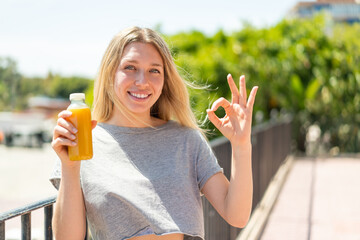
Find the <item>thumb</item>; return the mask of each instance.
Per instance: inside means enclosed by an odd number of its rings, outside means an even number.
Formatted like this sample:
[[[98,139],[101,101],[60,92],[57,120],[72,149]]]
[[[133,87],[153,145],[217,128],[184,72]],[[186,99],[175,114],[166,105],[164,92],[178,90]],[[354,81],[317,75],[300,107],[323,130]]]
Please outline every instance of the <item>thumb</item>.
[[[96,127],[97,123],[97,121],[96,120],[92,120],[91,122],[92,128],[93,129]]]

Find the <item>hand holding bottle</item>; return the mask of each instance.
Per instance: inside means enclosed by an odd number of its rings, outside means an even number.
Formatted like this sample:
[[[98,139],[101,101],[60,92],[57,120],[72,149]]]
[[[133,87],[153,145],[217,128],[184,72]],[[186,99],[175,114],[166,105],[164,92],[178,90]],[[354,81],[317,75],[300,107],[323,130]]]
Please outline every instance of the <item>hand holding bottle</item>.
[[[83,160],[92,158],[92,136],[91,131],[96,125],[96,121],[91,121],[90,110],[84,102],[85,96],[84,94],[71,94],[70,97],[71,103],[67,110],[65,110],[59,113],[57,124],[54,130],[52,145],[54,150],[65,165],[76,166],[80,164],[69,160]]]

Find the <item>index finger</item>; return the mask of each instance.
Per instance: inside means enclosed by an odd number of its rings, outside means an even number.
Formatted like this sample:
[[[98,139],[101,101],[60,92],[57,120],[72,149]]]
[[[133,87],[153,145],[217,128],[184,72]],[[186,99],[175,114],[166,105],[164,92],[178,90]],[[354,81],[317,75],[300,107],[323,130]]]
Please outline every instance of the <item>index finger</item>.
[[[71,116],[72,114],[72,112],[68,110],[64,110],[62,111],[58,114],[58,118],[66,118]]]
[[[212,105],[210,109],[212,111],[216,111],[219,107],[223,107],[225,110],[226,111],[231,105],[225,98],[221,97],[222,98],[217,99]]]

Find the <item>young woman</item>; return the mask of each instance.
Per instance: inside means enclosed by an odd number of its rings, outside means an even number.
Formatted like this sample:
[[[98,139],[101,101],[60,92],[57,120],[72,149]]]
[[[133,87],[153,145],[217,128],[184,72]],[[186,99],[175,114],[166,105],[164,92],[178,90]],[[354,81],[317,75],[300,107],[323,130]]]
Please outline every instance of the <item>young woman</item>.
[[[54,212],[53,223],[54,234],[57,240],[84,239],[87,219],[93,239],[102,240],[111,239],[152,240],[204,239],[204,228],[201,195],[205,196],[223,218],[230,224],[240,228],[246,225],[251,212],[252,198],[251,141],[250,142],[252,113],[257,87],[253,87],[248,100],[245,85],[245,76],[240,77],[240,89],[238,90],[230,73],[227,78],[232,94],[232,102],[222,98],[218,99],[207,112],[210,120],[232,144],[232,168],[230,182],[224,175],[215,157],[196,122],[190,107],[189,98],[185,82],[178,73],[170,52],[164,40],[155,32],[149,29],[134,27],[122,31],[112,39],[104,55],[94,89],[93,120],[93,139],[94,155],[91,160],[79,162],[69,160],[67,147],[74,145],[76,130],[67,119],[72,113],[68,111],[61,111],[53,137],[52,146],[60,159],[50,180],[59,190]],[[226,116],[220,119],[213,113],[220,106],[226,110]]]

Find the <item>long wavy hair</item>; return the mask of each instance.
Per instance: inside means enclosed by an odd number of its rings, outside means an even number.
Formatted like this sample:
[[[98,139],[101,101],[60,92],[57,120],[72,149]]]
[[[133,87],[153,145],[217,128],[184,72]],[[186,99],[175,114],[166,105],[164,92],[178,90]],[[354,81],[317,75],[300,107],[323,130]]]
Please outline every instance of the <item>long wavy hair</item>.
[[[195,117],[191,109],[187,87],[188,83],[182,78],[178,72],[170,51],[166,43],[158,33],[148,28],[132,27],[123,30],[112,39],[102,59],[97,78],[94,87],[93,118],[100,122],[107,121],[112,115],[114,107],[118,108],[124,115],[137,119],[135,115],[130,112],[118,99],[114,89],[114,85],[115,75],[125,48],[129,43],[138,42],[152,44],[157,50],[161,56],[164,63],[164,83],[161,95],[155,104],[151,107],[151,116],[162,119],[166,121],[171,120],[175,120],[181,125],[200,130]]]

